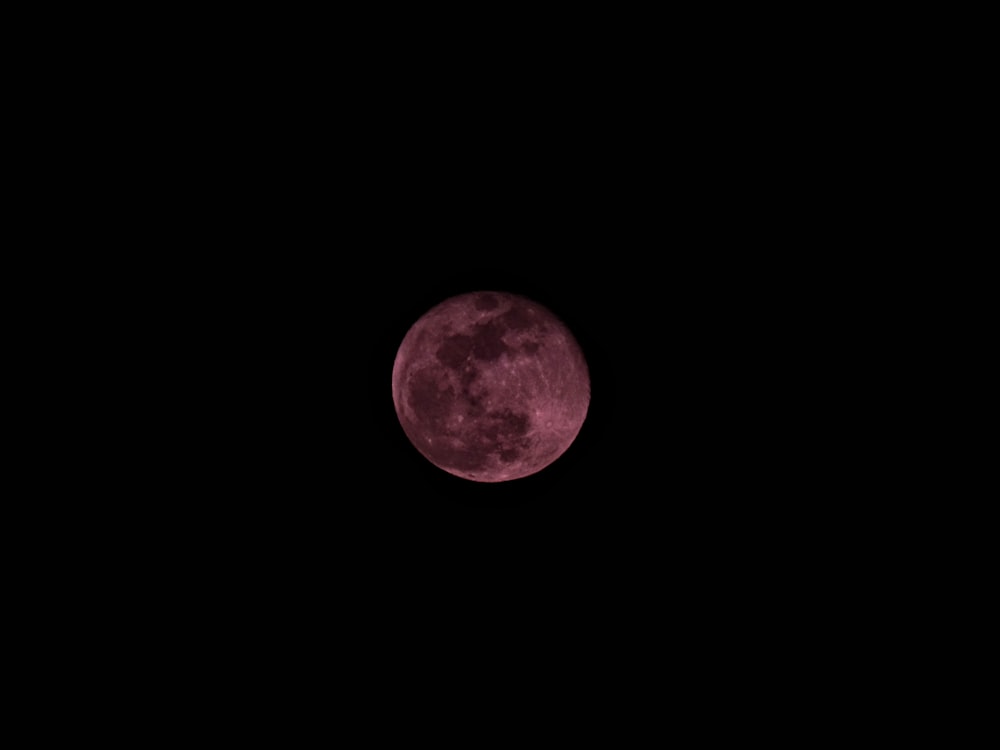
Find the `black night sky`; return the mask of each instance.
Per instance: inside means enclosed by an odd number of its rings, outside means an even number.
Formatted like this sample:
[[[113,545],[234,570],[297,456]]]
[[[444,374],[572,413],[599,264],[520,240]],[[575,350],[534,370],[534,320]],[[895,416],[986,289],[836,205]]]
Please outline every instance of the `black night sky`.
[[[783,162],[776,134],[749,121],[734,131],[736,114],[684,75],[653,96],[649,78],[577,76],[567,86],[536,78],[525,88],[504,87],[507,74],[432,91],[401,67],[315,95],[328,81],[306,76],[283,78],[273,92],[257,81],[226,103],[207,95],[204,107],[218,106],[218,127],[163,155],[164,199],[152,215],[131,214],[153,240],[166,341],[158,372],[166,386],[156,391],[166,424],[165,470],[148,476],[176,499],[175,523],[232,546],[231,555],[291,571],[315,586],[334,566],[355,570],[360,578],[405,576],[408,569],[471,577],[574,565],[576,587],[605,569],[642,578],[670,563],[707,570],[721,561],[756,559],[803,508],[798,498],[833,493],[837,477],[814,469],[826,455],[808,435],[837,394],[811,385],[837,365],[811,344],[823,335],[827,281],[835,226],[820,217],[811,193],[798,188],[801,161],[790,148]],[[478,290],[509,291],[536,300],[561,318],[577,338],[589,365],[592,391],[588,417],[570,450],[537,475],[498,484],[470,483],[436,468],[412,447],[398,422],[390,393],[393,359],[407,329],[430,308],[453,295]],[[240,117],[240,105],[270,98],[283,103],[256,118]]]
[[[452,204],[447,211],[390,219],[391,231],[374,227],[375,238],[359,234],[351,251],[302,253],[302,260],[265,261],[253,276],[264,286],[246,299],[255,317],[246,341],[235,337],[220,345],[236,359],[225,360],[239,396],[225,407],[233,448],[220,450],[219,456],[234,463],[232,476],[254,506],[278,523],[320,536],[333,526],[355,539],[388,534],[404,547],[444,539],[483,550],[511,538],[567,541],[597,534],[606,542],[654,533],[665,518],[691,515],[714,488],[732,489],[738,466],[715,463],[739,438],[720,425],[737,413],[724,414],[721,405],[730,403],[731,371],[721,364],[719,337],[701,338],[716,314],[712,297],[699,302],[699,294],[711,293],[690,262],[627,251],[629,231],[611,217],[592,216],[588,225],[584,208],[550,207],[544,216],[519,217],[512,206],[475,215]],[[398,423],[391,395],[391,372],[396,350],[409,327],[432,306],[455,294],[478,290],[510,291],[535,299],[558,315],[576,336],[589,363],[592,396],[587,418],[577,440],[561,458],[536,475],[495,485],[459,479],[432,465],[412,447]]]
[[[254,522],[284,530],[283,541],[336,528],[353,541],[391,535],[403,546],[437,538],[488,549],[513,534],[553,540],[599,537],[609,544],[695,527],[721,534],[716,515],[734,530],[747,521],[745,495],[762,492],[761,476],[786,485],[791,474],[768,444],[777,437],[786,446],[794,432],[779,434],[774,389],[794,390],[793,370],[778,366],[796,344],[774,292],[774,263],[743,250],[735,240],[747,227],[736,212],[721,223],[713,215],[729,203],[705,195],[698,171],[678,172],[665,188],[641,181],[634,171],[582,165],[573,174],[530,170],[525,160],[505,164],[483,156],[474,167],[458,158],[419,170],[386,158],[385,172],[373,179],[370,164],[357,165],[336,190],[310,181],[256,213],[245,203],[226,208],[248,222],[233,250],[190,261],[198,280],[186,286],[199,381],[191,372],[186,387],[197,388],[201,427],[190,438],[227,500],[220,500],[224,518],[234,506],[255,509]],[[552,310],[573,331],[589,363],[592,395],[587,420],[573,445],[560,459],[534,476],[497,484],[474,483],[452,476],[429,463],[410,444],[397,421],[391,395],[391,371],[397,349],[409,327],[427,310],[452,295],[477,290],[509,291],[534,299]]]
[[[574,714],[562,723],[587,729],[622,685],[627,711],[610,723],[616,743],[637,714],[686,709],[647,685],[661,676],[703,707],[711,723],[745,727],[704,697],[721,688],[772,698],[756,678],[774,673],[774,653],[784,649],[797,670],[782,681],[796,689],[803,674],[834,673],[809,661],[819,651],[838,659],[842,633],[812,635],[815,622],[833,622],[829,591],[878,532],[868,496],[893,489],[867,484],[861,474],[881,460],[887,435],[861,411],[883,399],[873,361],[896,333],[890,326],[865,333],[863,298],[881,283],[868,258],[874,241],[854,216],[881,211],[885,195],[858,198],[868,168],[851,138],[867,140],[871,116],[846,117],[798,52],[783,54],[730,13],[713,10],[700,35],[682,22],[630,18],[609,34],[603,9],[591,33],[571,28],[575,9],[544,28],[527,16],[485,49],[485,29],[441,10],[439,42],[395,10],[366,25],[295,17],[279,35],[269,10],[247,34],[232,25],[253,13],[225,14],[215,27],[185,17],[147,68],[128,54],[108,56],[112,75],[91,75],[78,86],[83,101],[52,118],[60,128],[82,128],[78,147],[94,164],[74,172],[80,219],[52,211],[52,222],[70,230],[67,259],[37,255],[76,284],[77,267],[87,313],[65,326],[80,343],[56,373],[95,416],[75,421],[65,439],[86,443],[80,470],[54,462],[47,471],[71,479],[70,491],[37,507],[73,506],[61,519],[86,560],[104,558],[108,569],[80,579],[84,597],[105,586],[123,616],[67,607],[53,622],[89,621],[116,640],[135,630],[138,649],[124,648],[132,670],[160,679],[144,659],[155,652],[181,681],[165,706],[202,688],[211,711],[232,683],[266,697],[277,691],[337,728],[356,700],[369,705],[372,729],[387,724],[419,732],[382,697],[431,698],[442,726],[464,712],[437,684],[495,709],[482,732],[531,707],[546,714],[565,683]],[[572,330],[590,367],[591,395],[588,416],[569,451],[534,476],[496,484],[465,481],[434,466],[411,445],[395,414],[390,381],[396,351],[413,322],[449,296],[480,290],[508,291],[542,303]],[[840,73],[843,43],[839,36],[825,63]],[[123,70],[136,80],[90,93]],[[494,701],[478,690],[484,681],[504,693]],[[866,633],[867,613],[842,632]],[[813,46],[809,30],[789,35]]]

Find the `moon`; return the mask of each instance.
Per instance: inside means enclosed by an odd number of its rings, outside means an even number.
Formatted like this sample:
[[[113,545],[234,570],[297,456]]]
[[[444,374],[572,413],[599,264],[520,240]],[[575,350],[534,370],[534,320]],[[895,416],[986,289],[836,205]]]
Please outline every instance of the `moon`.
[[[410,328],[399,347],[393,367],[392,390],[396,413],[407,438],[428,461],[455,476],[478,482],[503,482],[536,474],[563,455],[579,434],[590,404],[590,378],[583,352],[568,328],[547,308],[522,296],[504,292],[484,291],[454,296],[431,309]]]

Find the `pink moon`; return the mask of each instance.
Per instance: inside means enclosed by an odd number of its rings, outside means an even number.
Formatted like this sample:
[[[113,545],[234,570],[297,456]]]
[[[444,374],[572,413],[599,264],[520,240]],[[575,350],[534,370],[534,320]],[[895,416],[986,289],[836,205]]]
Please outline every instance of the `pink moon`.
[[[395,410],[405,434],[420,453],[434,465],[458,477],[479,482],[502,482],[534,475],[562,456],[575,440],[587,415],[590,398],[589,372],[582,351],[570,331],[552,312],[534,301],[511,293],[489,291],[465,294],[445,300],[422,316],[407,332],[397,352],[392,373],[392,390]]]

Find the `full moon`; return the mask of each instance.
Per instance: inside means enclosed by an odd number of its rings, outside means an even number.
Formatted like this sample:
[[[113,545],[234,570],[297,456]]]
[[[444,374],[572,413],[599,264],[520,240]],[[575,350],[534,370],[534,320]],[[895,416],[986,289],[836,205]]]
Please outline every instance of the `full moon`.
[[[465,294],[445,300],[422,316],[409,330],[397,351],[392,374],[392,392],[397,416],[409,440],[432,464],[454,475],[477,482],[503,482],[535,474],[559,458],[575,440],[586,417],[590,398],[590,383],[587,365],[580,347],[569,330],[552,312],[534,301],[510,293],[489,291]]]

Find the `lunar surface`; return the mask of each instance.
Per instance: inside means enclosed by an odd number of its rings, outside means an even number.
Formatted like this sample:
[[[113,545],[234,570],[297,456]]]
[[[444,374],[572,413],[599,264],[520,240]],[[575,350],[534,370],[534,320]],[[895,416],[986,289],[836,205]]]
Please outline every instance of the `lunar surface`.
[[[476,292],[447,299],[420,318],[407,333],[398,350],[392,374],[392,391],[397,416],[409,440],[431,463],[456,476],[479,482],[502,482],[535,474],[561,456],[577,437],[587,414],[590,396],[589,374],[582,351],[567,327],[549,310],[526,298],[502,292]]]

